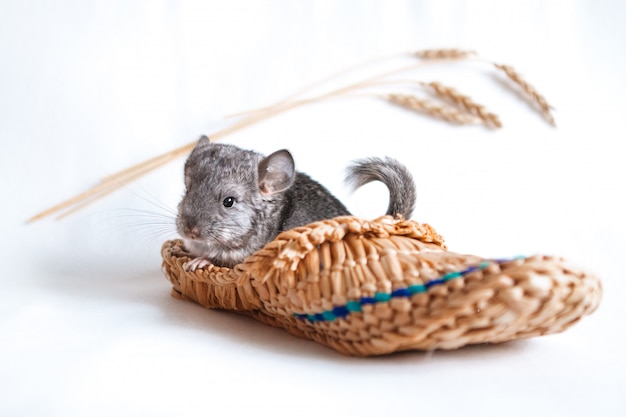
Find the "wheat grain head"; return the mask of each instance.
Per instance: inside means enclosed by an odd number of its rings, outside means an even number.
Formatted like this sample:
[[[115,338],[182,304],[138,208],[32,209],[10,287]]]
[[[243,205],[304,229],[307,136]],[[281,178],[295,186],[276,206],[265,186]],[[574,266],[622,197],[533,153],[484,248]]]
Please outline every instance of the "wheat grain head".
[[[412,54],[415,56],[422,59],[459,59],[466,58],[473,55],[476,55],[476,52],[471,50],[453,49],[427,49],[423,50],[416,51]]]
[[[457,108],[449,106],[442,106],[428,100],[411,95],[399,94],[390,94],[382,97],[392,103],[411,110],[438,118],[454,124],[467,125],[481,123],[480,119],[470,114],[458,110]]]
[[[551,113],[552,106],[549,105],[544,97],[533,87],[524,80],[518,72],[514,70],[511,66],[499,64],[493,64],[496,68],[504,72],[511,80],[522,88],[522,89],[532,101],[539,109],[545,119],[555,127],[555,121]]]
[[[437,96],[454,104],[460,108],[480,118],[488,127],[501,128],[502,124],[497,115],[486,110],[484,106],[475,102],[468,96],[460,93],[452,87],[446,86],[438,82],[432,82],[423,84],[432,89]]]

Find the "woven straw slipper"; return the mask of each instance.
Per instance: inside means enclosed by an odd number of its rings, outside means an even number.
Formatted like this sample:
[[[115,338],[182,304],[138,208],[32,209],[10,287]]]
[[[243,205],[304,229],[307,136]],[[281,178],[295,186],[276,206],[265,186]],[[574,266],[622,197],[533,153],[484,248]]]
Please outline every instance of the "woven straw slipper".
[[[349,216],[319,222],[285,232],[232,269],[210,265],[194,272],[185,272],[184,265],[191,258],[179,255],[184,249],[180,240],[166,241],[162,248],[163,270],[173,285],[173,295],[196,302],[205,307],[232,310],[249,315],[267,324],[283,328],[291,334],[313,340],[348,355],[379,355],[406,350],[454,349],[469,344],[506,342],[515,339],[561,332],[598,307],[602,291],[599,279],[557,257],[541,256],[507,259],[489,259],[447,251],[442,238],[430,226],[409,220],[394,219],[388,216],[371,221]]]

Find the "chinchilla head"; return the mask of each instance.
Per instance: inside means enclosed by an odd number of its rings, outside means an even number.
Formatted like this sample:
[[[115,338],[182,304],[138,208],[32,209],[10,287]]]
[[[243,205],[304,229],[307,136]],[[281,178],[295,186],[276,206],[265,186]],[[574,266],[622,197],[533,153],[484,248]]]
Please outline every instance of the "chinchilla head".
[[[268,239],[266,235],[277,230],[276,219],[280,210],[282,192],[291,186],[295,177],[294,162],[288,151],[281,150],[265,158],[261,154],[231,145],[211,143],[208,138],[202,137],[186,161],[184,170],[186,191],[178,207],[177,230],[185,240],[188,248],[194,256],[205,256],[224,259],[257,250]]]

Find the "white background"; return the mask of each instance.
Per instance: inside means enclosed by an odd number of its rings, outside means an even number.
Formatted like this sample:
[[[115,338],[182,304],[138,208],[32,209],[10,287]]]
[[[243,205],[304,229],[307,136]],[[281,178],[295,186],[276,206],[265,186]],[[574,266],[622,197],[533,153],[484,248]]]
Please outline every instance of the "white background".
[[[624,261],[626,229],[624,196],[626,7],[619,1],[219,1],[4,1],[0,1],[0,114],[2,222],[0,292],[0,416],[372,415],[587,416],[626,416],[625,304]],[[316,80],[355,63],[406,51],[442,47],[475,49],[482,57],[512,65],[556,107],[557,129],[548,125],[490,65],[478,62],[431,67],[406,75],[423,81],[440,80],[470,95],[500,115],[505,127],[497,132],[480,127],[454,127],[366,97],[331,101],[294,110],[222,139],[226,142],[267,153],[286,146],[293,152],[298,167],[326,185],[357,215],[373,218],[385,212],[387,195],[376,185],[352,195],[342,184],[343,169],[353,158],[386,154],[405,162],[416,178],[419,202],[413,219],[433,225],[446,239],[450,250],[489,257],[539,253],[563,255],[599,275],[603,279],[604,299],[598,311],[562,334],[500,345],[470,347],[451,352],[413,352],[372,359],[353,359],[243,317],[202,308],[170,297],[170,285],[160,272],[160,244],[173,236],[172,217],[164,220],[146,212],[168,214],[150,200],[174,210],[182,192],[182,158],[65,220],[24,224],[30,216],[97,183],[100,178],[223,128],[224,115],[269,104]],[[390,60],[368,68],[375,73],[405,65],[412,60]],[[340,82],[357,81],[360,72]]]

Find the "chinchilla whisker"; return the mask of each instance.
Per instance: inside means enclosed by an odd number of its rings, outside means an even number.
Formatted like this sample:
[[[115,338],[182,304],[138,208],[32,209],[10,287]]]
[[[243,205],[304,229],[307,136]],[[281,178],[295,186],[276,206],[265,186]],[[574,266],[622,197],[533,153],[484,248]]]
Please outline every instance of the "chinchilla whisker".
[[[131,225],[126,229],[128,233],[132,234],[134,239],[146,241],[165,240],[170,239],[178,237],[177,236],[174,228],[159,224],[147,224]]]
[[[176,228],[175,217],[169,214],[140,209],[119,209],[110,213],[108,224],[109,231],[124,231],[131,233],[135,236],[150,235],[168,237],[177,237]]]
[[[174,216],[176,216],[177,211],[173,209],[158,199],[155,195],[151,193],[144,187],[139,184],[134,184],[131,186],[127,184],[121,185],[131,193],[145,202],[161,210]]]
[[[120,213],[116,215],[116,217],[125,218],[146,218],[161,219],[165,220],[174,221],[176,217],[175,215],[157,212],[148,210],[136,209],[120,209],[120,211],[125,211],[128,213]]]

